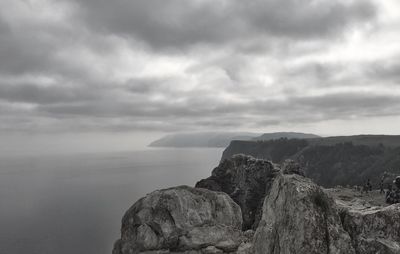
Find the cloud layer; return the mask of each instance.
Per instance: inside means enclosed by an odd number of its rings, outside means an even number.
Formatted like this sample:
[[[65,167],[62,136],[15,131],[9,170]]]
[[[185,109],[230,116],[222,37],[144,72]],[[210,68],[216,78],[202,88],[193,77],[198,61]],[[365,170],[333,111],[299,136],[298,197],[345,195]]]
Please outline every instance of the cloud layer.
[[[399,4],[394,0],[385,2],[370,0],[333,1],[323,0],[259,0],[250,2],[219,0],[169,1],[157,0],[135,1],[114,0],[14,1],[0,0],[0,132],[5,132],[138,131],[185,131],[229,129],[253,130],[298,128],[327,121],[356,121],[369,118],[398,117],[400,108],[400,69],[397,60],[400,53],[397,31],[400,26]]]

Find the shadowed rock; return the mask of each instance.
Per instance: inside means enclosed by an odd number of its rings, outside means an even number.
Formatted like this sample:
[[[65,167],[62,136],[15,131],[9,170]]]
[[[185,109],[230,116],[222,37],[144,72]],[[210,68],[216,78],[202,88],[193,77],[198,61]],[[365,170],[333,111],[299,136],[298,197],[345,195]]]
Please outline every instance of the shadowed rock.
[[[206,179],[199,181],[196,185],[197,188],[203,188],[215,191],[221,191],[226,193],[241,207],[243,218],[243,230],[256,229],[259,221],[262,204],[265,196],[269,189],[276,174],[280,170],[275,168],[269,161],[257,159],[250,156],[242,155],[238,154],[229,159],[222,161],[212,172],[212,176]]]

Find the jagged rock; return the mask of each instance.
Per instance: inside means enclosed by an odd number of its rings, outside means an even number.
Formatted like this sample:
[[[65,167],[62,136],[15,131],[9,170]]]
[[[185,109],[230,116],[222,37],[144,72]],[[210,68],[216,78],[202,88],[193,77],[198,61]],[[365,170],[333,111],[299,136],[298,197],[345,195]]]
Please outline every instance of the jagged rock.
[[[388,206],[389,207],[379,207],[367,205],[358,202],[354,206],[353,201],[345,202],[339,199],[337,203],[341,209],[341,219],[345,230],[350,234],[356,253],[371,254],[381,253],[384,254],[400,254],[400,204]]]
[[[289,160],[285,160],[282,164],[282,169],[281,169],[283,174],[297,174],[303,176],[305,176],[305,172],[304,171],[299,163],[293,160],[287,159]]]
[[[218,250],[229,252],[235,251],[241,243],[243,238],[241,230],[242,224],[242,217],[240,208],[227,194],[220,192],[216,192],[184,186],[167,189],[153,192],[138,201],[127,211],[122,220],[121,239],[117,241],[114,247],[113,254],[134,254],[149,251],[158,251],[156,253],[163,253],[162,251],[186,252],[203,250],[210,252]]]
[[[254,157],[238,154],[229,159],[222,161],[212,172],[212,176],[206,179],[199,181],[196,185],[197,188],[203,188],[215,191],[222,191],[226,193],[241,207],[243,218],[243,230],[257,228],[258,222],[261,216],[261,209],[264,198],[270,187],[276,174],[279,170],[275,168],[271,162],[264,160],[252,158]]]
[[[281,174],[276,178],[270,191],[265,200],[262,211],[262,218],[256,231],[254,238],[254,253],[288,254],[294,253],[298,254],[318,254],[322,253],[335,254],[351,254],[355,253],[349,234],[343,229],[335,203],[320,187],[308,179],[296,174],[288,175]]]

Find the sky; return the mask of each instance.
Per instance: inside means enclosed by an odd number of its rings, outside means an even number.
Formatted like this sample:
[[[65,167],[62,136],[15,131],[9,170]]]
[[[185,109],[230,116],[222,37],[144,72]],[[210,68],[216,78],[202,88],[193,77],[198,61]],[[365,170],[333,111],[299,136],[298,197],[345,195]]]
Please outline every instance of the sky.
[[[56,150],[127,149],[144,146],[154,139],[168,133],[200,131],[253,131],[258,132],[291,131],[309,132],[322,135],[383,134],[400,134],[400,24],[400,2],[396,0],[256,0],[252,1],[232,0],[34,0],[0,0],[0,152],[27,150]]]

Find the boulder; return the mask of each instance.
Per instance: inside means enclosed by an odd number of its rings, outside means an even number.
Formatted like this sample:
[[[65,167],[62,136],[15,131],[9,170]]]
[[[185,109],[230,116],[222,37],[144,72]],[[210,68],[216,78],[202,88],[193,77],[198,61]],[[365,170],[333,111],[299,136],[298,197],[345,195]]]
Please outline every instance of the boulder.
[[[195,253],[201,251],[209,253],[230,252],[237,250],[242,241],[243,235],[241,231],[242,225],[242,217],[240,207],[225,193],[183,186],[166,189],[155,191],[138,201],[127,211],[122,220],[121,237],[115,244],[113,254],[134,254],[144,252],[154,253],[177,252],[191,252]]]
[[[196,188],[203,188],[215,191],[221,191],[227,193],[240,206],[243,217],[243,230],[252,229],[256,229],[258,225],[258,222],[261,217],[261,210],[263,201],[279,169],[275,168],[273,164],[267,160],[257,159],[253,157],[239,154],[223,161],[212,171],[212,175],[208,178],[200,181],[196,184]]]
[[[344,202],[338,199],[337,203],[342,210],[340,214],[344,228],[349,234],[352,240],[353,245],[357,253],[370,254],[374,254],[378,253],[385,254],[400,254],[400,204],[383,207],[371,206],[364,203],[357,202],[356,206],[354,200],[351,202]]]
[[[286,175],[281,174],[275,180],[264,202],[262,210],[262,217],[254,237],[254,253],[287,254],[295,253],[298,254],[318,254],[322,253],[337,254],[355,254],[350,235],[343,229],[338,211],[333,199],[328,196],[321,188],[309,179],[296,174]]]

